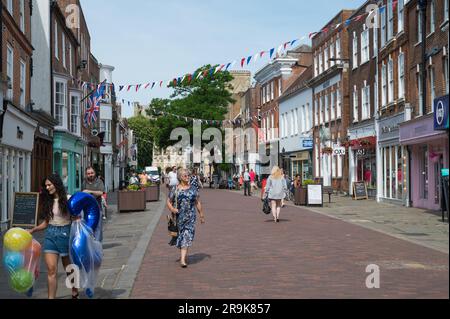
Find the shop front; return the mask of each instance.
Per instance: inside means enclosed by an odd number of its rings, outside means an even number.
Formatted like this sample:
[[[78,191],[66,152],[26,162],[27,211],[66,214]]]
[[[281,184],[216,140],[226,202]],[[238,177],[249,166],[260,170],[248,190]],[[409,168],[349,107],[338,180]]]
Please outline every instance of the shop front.
[[[405,116],[403,112],[394,116],[382,119],[378,121],[378,125],[377,162],[377,200],[389,202],[402,205],[409,206],[409,195],[407,191],[408,179],[408,149],[400,144],[400,124],[404,122]]]
[[[349,154],[349,194],[353,196],[353,182],[365,182],[367,186],[368,196],[372,198],[376,198],[377,192],[377,182],[376,147],[377,143],[375,126],[375,122],[364,123],[366,124],[352,126],[349,130],[348,140],[343,143]]]
[[[449,168],[449,160],[448,135],[446,131],[434,130],[434,118],[436,114],[434,113],[423,116],[400,125],[400,139],[401,143],[409,148],[411,157],[410,184],[411,203],[413,207],[434,210],[439,210],[441,197],[440,184],[440,176],[441,168]]]
[[[13,208],[14,200],[14,193],[19,192],[30,192],[31,188],[31,157],[34,144],[35,131],[37,127],[37,122],[22,110],[8,103],[5,107],[3,115],[0,118],[0,216],[1,230],[6,229],[9,225]]]
[[[81,186],[83,177],[82,156],[85,143],[81,138],[66,132],[57,131],[54,135],[53,154],[53,164],[54,170],[61,178],[68,194],[73,194],[78,191],[81,191]]]

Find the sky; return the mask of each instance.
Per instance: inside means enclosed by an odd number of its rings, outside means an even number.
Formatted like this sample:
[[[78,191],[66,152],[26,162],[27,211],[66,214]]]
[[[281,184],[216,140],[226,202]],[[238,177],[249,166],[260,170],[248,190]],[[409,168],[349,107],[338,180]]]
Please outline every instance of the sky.
[[[113,81],[117,85],[138,84],[172,79],[193,72],[198,68],[206,64],[226,64],[235,60],[238,61],[232,69],[241,70],[240,60],[264,50],[269,50],[286,42],[306,36],[304,40],[295,44],[311,44],[307,34],[319,30],[342,9],[355,9],[364,4],[365,0],[284,0],[279,2],[272,0],[146,0],[80,0],[91,36],[91,51],[100,63],[114,66]],[[152,90],[124,90],[118,94],[118,100],[133,101],[148,105],[153,98],[168,98],[171,92],[169,89],[156,88]],[[243,68],[254,73],[270,61],[267,56]],[[124,107],[123,116],[127,117],[132,116],[132,107]]]

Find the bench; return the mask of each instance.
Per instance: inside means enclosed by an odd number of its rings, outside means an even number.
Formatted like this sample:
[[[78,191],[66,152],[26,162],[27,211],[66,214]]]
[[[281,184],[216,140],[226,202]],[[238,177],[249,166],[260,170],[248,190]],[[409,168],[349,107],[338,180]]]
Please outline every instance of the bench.
[[[323,187],[323,194],[328,194],[329,198],[329,203],[331,203],[331,196],[333,193],[333,188],[330,186],[326,186],[328,187]]]

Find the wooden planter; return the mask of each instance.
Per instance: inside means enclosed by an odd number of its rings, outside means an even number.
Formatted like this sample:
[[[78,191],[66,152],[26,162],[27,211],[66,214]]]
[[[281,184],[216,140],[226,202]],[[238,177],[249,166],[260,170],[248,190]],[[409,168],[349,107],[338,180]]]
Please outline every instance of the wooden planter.
[[[118,209],[119,213],[123,211],[144,211],[146,208],[146,195],[145,191],[118,191]]]
[[[301,205],[306,206],[307,204],[307,188],[305,187],[299,187],[301,188],[296,188],[294,192],[294,197],[295,205]]]
[[[160,193],[160,189],[159,185],[153,185],[155,186],[150,186],[145,188],[145,194],[146,200],[147,202],[152,201],[159,201]]]

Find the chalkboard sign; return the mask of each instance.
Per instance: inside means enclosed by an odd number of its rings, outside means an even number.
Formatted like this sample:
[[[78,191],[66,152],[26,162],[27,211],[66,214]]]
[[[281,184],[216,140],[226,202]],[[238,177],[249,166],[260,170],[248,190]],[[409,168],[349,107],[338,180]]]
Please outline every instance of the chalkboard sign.
[[[357,200],[362,199],[368,199],[368,197],[367,186],[365,182],[354,182],[353,185],[353,199]]]
[[[314,185],[311,184],[307,185],[307,200],[308,206],[311,205],[318,205],[323,206],[323,190],[322,185]]]
[[[39,193],[15,193],[14,208],[12,220],[11,227],[15,227],[32,228],[37,226],[37,218],[39,203]]]

